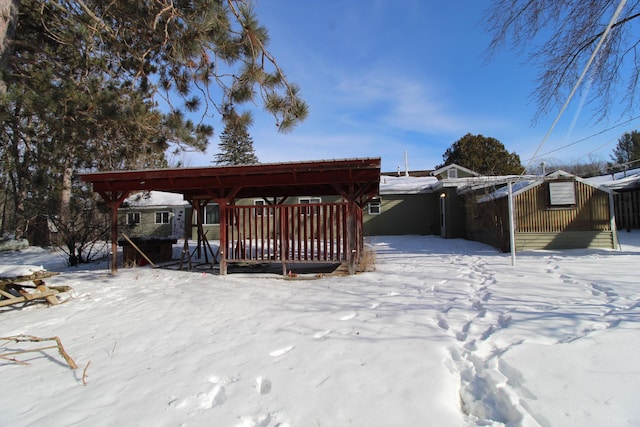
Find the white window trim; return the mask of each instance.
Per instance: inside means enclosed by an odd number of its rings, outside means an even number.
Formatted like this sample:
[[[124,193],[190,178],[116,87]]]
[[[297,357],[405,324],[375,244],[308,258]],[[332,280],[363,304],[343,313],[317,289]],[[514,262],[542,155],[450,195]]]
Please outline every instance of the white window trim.
[[[319,197],[299,197],[298,200],[298,204],[317,204],[322,203],[322,199]],[[311,211],[310,209],[305,209],[305,211],[306,215],[310,215]],[[318,211],[316,211],[317,215]]]
[[[141,222],[141,213],[139,212],[127,212],[126,223],[128,225],[139,225]],[[137,221],[132,221],[129,219],[137,217]]]
[[[368,214],[371,215],[380,215],[382,212],[382,205],[381,198],[377,197],[371,200],[368,204]],[[377,212],[374,210],[376,209],[372,210],[372,206],[377,206]]]
[[[220,215],[218,212],[218,222],[214,223],[208,223],[207,220],[207,216],[206,212],[207,208],[217,206],[219,210],[219,205],[216,203],[210,203],[205,206],[203,210],[203,225],[218,225],[220,224],[219,219]]]
[[[268,208],[266,209],[266,210],[268,214],[267,216],[273,216],[274,209],[268,209],[271,205],[263,199],[254,199],[253,203],[256,207],[255,212],[255,216],[263,216],[263,211],[264,213],[265,209],[258,209],[258,207],[262,208]]]
[[[170,224],[171,222],[171,212],[169,211],[155,211],[154,214],[154,224]],[[163,220],[166,214],[167,221],[166,222],[162,221],[158,222],[158,214],[160,214],[161,221],[162,220]]]

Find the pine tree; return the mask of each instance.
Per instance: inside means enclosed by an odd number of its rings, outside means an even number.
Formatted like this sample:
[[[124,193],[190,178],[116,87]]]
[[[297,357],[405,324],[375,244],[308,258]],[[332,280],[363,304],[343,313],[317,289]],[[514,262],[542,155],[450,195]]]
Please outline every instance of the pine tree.
[[[619,140],[612,156],[611,157],[614,162],[624,168],[629,167],[630,163],[634,165],[631,167],[638,167],[637,161],[640,161],[640,132],[634,130],[634,131],[625,133]]]
[[[289,81],[267,49],[268,33],[256,20],[249,0],[213,0],[134,2],[104,2],[96,0],[44,2],[37,0],[11,1],[20,10],[15,31],[7,31],[6,45],[10,46],[2,56],[2,80],[7,83],[7,92],[0,95],[0,175],[12,199],[9,205],[14,209],[11,226],[19,236],[25,220],[34,214],[60,215],[67,212],[74,173],[78,170],[140,169],[166,166],[165,153],[169,150],[205,150],[213,129],[201,119],[198,124],[189,120],[175,105],[182,105],[190,112],[202,112],[203,119],[215,114],[227,124],[250,113],[235,112],[244,105],[253,105],[260,96],[266,110],[273,114],[280,131],[289,131],[307,116],[307,106],[298,96],[298,87]],[[251,120],[242,120],[237,126],[249,125]],[[159,101],[168,106],[169,110],[159,108]],[[7,0],[0,0],[0,6],[7,5]]]
[[[219,152],[215,157],[215,164],[220,165],[233,165],[254,164],[259,163],[253,147],[253,141],[245,128],[231,125],[226,127],[220,136],[220,143],[218,144]]]

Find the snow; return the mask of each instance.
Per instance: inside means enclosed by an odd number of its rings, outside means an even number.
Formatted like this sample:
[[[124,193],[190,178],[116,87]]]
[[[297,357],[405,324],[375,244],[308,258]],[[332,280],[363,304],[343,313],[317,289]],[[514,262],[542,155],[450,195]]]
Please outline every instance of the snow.
[[[567,426],[640,425],[640,409],[636,402],[640,387],[640,366],[636,363],[640,348],[640,294],[637,271],[640,248],[640,232],[620,233],[621,250],[530,251],[517,254],[515,267],[509,256],[477,242],[428,236],[374,237],[369,242],[376,254],[376,271],[350,276],[328,276],[298,280],[263,274],[212,275],[205,271],[191,272],[140,267],[109,274],[106,262],[76,269],[64,267],[64,256],[38,248],[0,254],[0,265],[42,266],[63,273],[45,280],[50,284],[73,286],[72,298],[57,306],[36,305],[1,309],[0,337],[27,334],[43,337],[58,336],[79,367],[73,372],[55,350],[17,355],[27,366],[0,359],[3,389],[0,410],[3,425],[150,426],[424,426]],[[16,351],[25,345],[3,341],[0,352]]]
[[[178,206],[189,205],[189,202],[184,200],[183,194],[158,191],[150,191],[148,192],[142,192],[133,194],[126,199],[124,203],[129,207],[136,207],[165,206]]]
[[[389,176],[380,176],[380,195],[389,194],[412,194],[430,191],[432,186],[438,183],[438,179],[432,176],[426,177],[398,176],[399,177]]]

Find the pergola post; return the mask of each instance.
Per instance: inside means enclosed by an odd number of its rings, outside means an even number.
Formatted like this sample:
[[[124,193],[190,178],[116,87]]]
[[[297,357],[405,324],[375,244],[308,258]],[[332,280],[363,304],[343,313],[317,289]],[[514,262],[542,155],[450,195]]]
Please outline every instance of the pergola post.
[[[356,223],[358,215],[356,213],[356,209],[360,208],[355,202],[350,200],[348,204],[346,220],[347,224],[347,251],[348,273],[351,275],[355,274],[357,270],[357,266],[359,262],[360,255],[358,249],[359,248],[358,241],[359,237],[357,231],[358,228]]]
[[[223,203],[218,202],[220,216],[219,220],[220,224],[219,241],[219,254],[220,258],[219,265],[219,275],[227,275],[227,250],[228,246],[227,223],[227,217],[228,205],[226,201],[223,201]]]
[[[112,255],[111,262],[111,272],[115,274],[118,268],[117,263],[117,252],[118,244],[117,246],[118,230],[118,209],[129,194],[127,191],[119,192],[113,191],[115,192],[101,192],[99,193],[105,201],[111,210],[111,251]]]

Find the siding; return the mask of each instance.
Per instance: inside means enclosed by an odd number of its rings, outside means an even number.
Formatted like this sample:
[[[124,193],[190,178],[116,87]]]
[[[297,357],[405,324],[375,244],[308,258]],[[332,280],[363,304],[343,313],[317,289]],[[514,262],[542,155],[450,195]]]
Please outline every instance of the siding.
[[[364,225],[364,235],[368,236],[385,235],[420,235],[439,234],[438,201],[433,194],[404,194],[400,195],[381,195],[381,214],[369,216],[367,206],[363,211]]]
[[[613,235],[611,231],[569,231],[558,233],[516,233],[516,251],[542,249],[561,249],[584,248],[614,248]]]
[[[580,182],[575,182],[576,194],[576,206],[569,208],[558,208],[548,207],[548,186],[544,184],[535,187],[520,194],[515,197],[516,225],[516,232],[539,232],[543,233],[571,231],[601,231],[610,230],[609,203],[609,194]]]
[[[125,210],[119,211],[118,215],[119,229],[130,237],[141,237],[145,236],[162,237],[166,237],[172,235],[172,224],[173,218],[170,218],[170,222],[167,224],[155,224],[155,212],[166,211],[172,212],[172,208],[130,208]],[[126,221],[128,212],[140,212],[140,223],[135,225],[129,225]]]
[[[586,248],[614,248],[614,242],[610,219],[609,194],[592,186],[576,181],[576,206],[562,208],[550,207],[548,201],[548,187],[546,182],[531,188],[514,197],[516,230],[515,229],[516,250]],[[473,195],[467,197],[467,238],[489,244],[503,251],[509,251],[508,197],[504,197],[493,201],[475,204]]]

